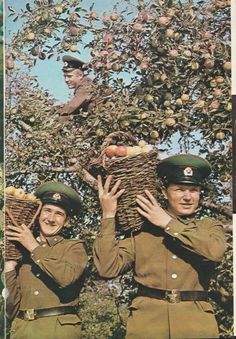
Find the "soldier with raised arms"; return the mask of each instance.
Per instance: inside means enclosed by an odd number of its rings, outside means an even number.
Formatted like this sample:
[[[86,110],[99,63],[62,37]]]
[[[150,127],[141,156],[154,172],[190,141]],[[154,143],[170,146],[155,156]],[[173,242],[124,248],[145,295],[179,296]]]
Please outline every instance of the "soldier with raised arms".
[[[117,181],[112,188],[110,175],[103,186],[101,177],[98,177],[99,196],[102,209],[101,231],[94,243],[94,261],[100,275],[105,278],[113,278],[133,268],[134,278],[138,285],[137,295],[132,302],[128,319],[126,337],[128,339],[152,339],[219,338],[218,328],[212,306],[209,302],[208,297],[209,282],[216,264],[222,260],[226,247],[226,242],[223,228],[220,222],[209,217],[197,218],[196,213],[199,206],[200,196],[204,181],[211,172],[210,164],[203,158],[189,154],[182,154],[169,157],[159,162],[158,167],[158,174],[164,184],[163,193],[167,202],[167,209],[163,209],[148,190],[137,196],[137,211],[144,217],[145,222],[141,231],[132,233],[130,236],[118,241],[115,231],[115,219],[117,208],[117,201],[124,191],[119,189],[120,181]]]

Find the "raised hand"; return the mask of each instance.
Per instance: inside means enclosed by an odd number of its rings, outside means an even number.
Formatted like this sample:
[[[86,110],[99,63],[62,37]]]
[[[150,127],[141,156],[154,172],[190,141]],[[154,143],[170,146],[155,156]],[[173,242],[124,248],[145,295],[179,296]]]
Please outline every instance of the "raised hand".
[[[17,261],[13,260],[5,260],[4,267],[4,271],[5,273],[15,270],[15,269],[17,265]]]
[[[112,181],[112,177],[110,174],[107,178],[105,182],[104,187],[103,185],[101,176],[99,175],[97,179],[98,179],[98,188],[99,198],[101,206],[103,213],[103,218],[111,218],[115,217],[117,209],[117,202],[118,198],[122,195],[125,190],[125,189],[118,190],[121,180],[118,180],[112,188],[110,190],[111,179]]]
[[[137,195],[136,203],[137,202],[139,206],[140,207],[137,207],[138,212],[143,216],[148,219],[151,223],[164,229],[172,218],[170,216],[157,202],[153,195],[147,190],[145,190],[145,195],[146,193],[147,198],[141,195]]]
[[[18,227],[12,225],[8,225],[7,229],[5,233],[8,240],[13,241],[17,241],[22,244],[25,248],[31,252],[34,249],[39,245],[35,239],[32,233],[28,227],[25,225],[23,224]]]

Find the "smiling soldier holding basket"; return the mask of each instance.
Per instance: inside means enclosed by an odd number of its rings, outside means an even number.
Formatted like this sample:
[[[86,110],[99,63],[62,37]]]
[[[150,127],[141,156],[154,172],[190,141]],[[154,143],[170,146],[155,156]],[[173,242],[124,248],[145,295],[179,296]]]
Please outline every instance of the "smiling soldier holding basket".
[[[117,200],[125,191],[118,188],[122,181],[117,181],[111,189],[111,179],[109,175],[103,187],[102,178],[98,177],[99,196],[103,214],[101,224],[101,230],[94,244],[94,261],[100,275],[105,278],[113,278],[125,272],[133,267],[135,280],[138,284],[137,296],[132,303],[128,320],[126,338],[133,339],[149,339],[218,338],[218,329],[212,306],[208,300],[208,292],[209,282],[216,264],[222,260],[226,245],[223,228],[220,222],[207,217],[199,219],[195,216],[199,203],[203,181],[211,172],[210,164],[206,160],[194,155],[186,154],[169,157],[159,162],[157,169],[159,177],[163,180],[164,186],[163,193],[167,201],[167,209],[163,209],[157,202],[153,195],[147,190],[136,198],[138,212],[144,217],[145,221],[141,230],[137,232],[131,232],[131,236],[118,241],[115,236],[115,218],[117,211]]]
[[[5,273],[8,296],[6,300],[6,312],[9,319],[13,319],[11,330],[11,339],[47,339],[81,338],[81,322],[78,312],[78,304],[79,292],[83,283],[83,273],[87,263],[87,256],[82,242],[78,239],[66,239],[61,235],[61,231],[66,224],[69,217],[78,213],[81,208],[80,198],[76,191],[61,182],[48,182],[43,184],[37,189],[35,195],[42,201],[42,208],[38,218],[39,228],[39,236],[35,238],[30,229],[23,224],[19,227],[9,225],[6,234],[8,240],[20,243],[25,250],[21,261],[6,259],[5,264]]]

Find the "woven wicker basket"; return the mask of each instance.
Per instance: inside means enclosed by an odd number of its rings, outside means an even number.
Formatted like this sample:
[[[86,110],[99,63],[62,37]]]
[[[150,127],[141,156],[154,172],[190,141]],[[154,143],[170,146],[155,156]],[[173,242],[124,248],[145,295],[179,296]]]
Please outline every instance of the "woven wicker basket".
[[[109,134],[105,139],[101,147],[102,149],[101,156],[96,161],[97,165],[104,170],[107,175],[112,174],[112,186],[118,179],[122,180],[119,189],[125,188],[125,191],[119,199],[118,203],[117,216],[118,221],[117,226],[119,230],[123,232],[140,230],[144,221],[143,217],[138,213],[137,208],[138,206],[136,202],[137,194],[141,194],[145,196],[144,190],[147,189],[153,194],[156,199],[157,195],[157,184],[156,167],[158,162],[157,149],[155,148],[147,153],[142,153],[138,155],[130,157],[108,158],[105,153],[105,148],[115,141],[117,138],[122,140],[123,143],[128,142],[129,144],[136,145],[138,144],[137,140],[130,134],[119,131]]]
[[[8,195],[6,197],[6,201],[4,209],[5,211],[5,230],[7,230],[9,225],[13,225],[19,228],[21,224],[25,224],[28,228],[32,228],[34,224],[35,220],[41,209],[42,204],[40,200],[32,201],[25,199],[20,199],[14,196]],[[22,246],[18,242],[10,241],[6,237],[5,242],[5,259],[10,260],[19,260],[22,256]]]

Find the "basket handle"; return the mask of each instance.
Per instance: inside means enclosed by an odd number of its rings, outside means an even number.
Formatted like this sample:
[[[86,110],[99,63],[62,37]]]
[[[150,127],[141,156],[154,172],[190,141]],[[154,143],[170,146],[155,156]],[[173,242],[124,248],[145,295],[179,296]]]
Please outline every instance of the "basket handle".
[[[112,142],[114,138],[123,137],[123,138],[131,141],[136,145],[138,145],[138,143],[136,139],[130,132],[116,131],[117,132],[110,133],[104,140],[102,146],[101,144],[101,149],[103,150],[107,147],[108,147],[111,142]]]
[[[19,225],[18,224],[15,220],[12,213],[11,213],[10,209],[6,206],[5,207],[5,211],[8,215],[12,222],[14,226],[19,227],[21,226]],[[35,214],[34,215],[34,216],[31,221],[28,225],[27,227],[30,228],[33,224],[40,211],[42,206],[42,202],[40,200],[39,205]]]

